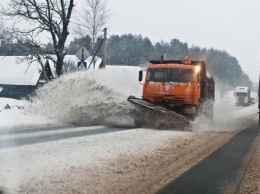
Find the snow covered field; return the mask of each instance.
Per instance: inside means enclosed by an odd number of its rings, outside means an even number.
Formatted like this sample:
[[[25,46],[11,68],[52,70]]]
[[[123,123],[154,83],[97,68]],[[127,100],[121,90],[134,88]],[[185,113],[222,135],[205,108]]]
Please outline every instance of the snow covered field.
[[[0,188],[11,193],[114,193],[137,193],[144,188],[134,186],[140,182],[152,186],[155,180],[149,183],[145,181],[157,167],[159,175],[161,169],[159,164],[168,160],[161,155],[168,153],[175,159],[176,176],[200,159],[197,151],[186,157],[185,151],[193,149],[199,144],[202,149],[206,141],[212,146],[201,150],[201,157],[208,154],[232,137],[233,132],[241,130],[256,118],[257,106],[241,107],[235,107],[233,99],[223,101],[217,100],[215,104],[215,125],[207,124],[198,120],[192,123],[194,131],[190,132],[163,130],[158,130],[139,128],[133,128],[133,120],[126,115],[135,108],[125,100],[130,95],[141,97],[142,87],[138,81],[138,75],[139,67],[118,67],[108,66],[105,70],[82,71],[67,75],[46,85],[38,91],[38,97],[31,102],[0,98]],[[120,124],[126,124],[126,128],[120,131],[116,129],[112,132],[104,125],[109,122]],[[11,146],[8,142],[14,140],[26,140],[19,146]],[[82,126],[75,128],[70,124],[77,124]],[[98,126],[86,126],[85,125],[98,124]],[[35,129],[28,132],[27,127]],[[184,160],[179,161],[180,154]],[[63,138],[64,134],[70,138]],[[32,143],[25,143],[28,141],[35,141]],[[172,146],[176,152],[172,153]],[[158,189],[153,187],[150,191]],[[52,137],[51,141],[46,138]],[[88,135],[94,132],[95,135]],[[124,181],[128,181],[127,185]]]

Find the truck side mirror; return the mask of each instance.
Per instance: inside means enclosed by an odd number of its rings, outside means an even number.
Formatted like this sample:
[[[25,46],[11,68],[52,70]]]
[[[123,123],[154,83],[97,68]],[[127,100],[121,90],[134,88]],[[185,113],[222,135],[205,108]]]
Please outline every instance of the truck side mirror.
[[[141,69],[139,72],[139,82],[141,82],[143,78],[143,71]]]

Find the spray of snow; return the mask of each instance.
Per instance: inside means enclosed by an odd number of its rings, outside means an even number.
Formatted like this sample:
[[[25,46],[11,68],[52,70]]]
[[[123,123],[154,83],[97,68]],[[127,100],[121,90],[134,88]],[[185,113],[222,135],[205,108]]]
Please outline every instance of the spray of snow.
[[[50,83],[38,90],[38,97],[34,100],[34,104],[39,113],[47,115],[51,118],[54,118],[64,123],[71,123],[81,125],[106,125],[114,119],[121,120],[120,118],[124,118],[124,123],[128,124],[129,117],[128,116],[129,112],[135,108],[130,103],[126,101],[127,97],[106,86],[100,81],[103,75],[103,72],[91,71],[83,71],[79,72],[76,72],[62,77]]]
[[[231,92],[224,98],[216,98],[216,100],[214,104],[214,121],[212,122],[204,118],[199,117],[192,123],[193,125],[193,131],[196,132],[231,132],[236,131],[240,129],[243,129],[252,122],[252,119],[256,119],[257,117],[257,104],[253,104],[249,106],[236,106],[235,103],[235,97],[234,97],[232,92]]]

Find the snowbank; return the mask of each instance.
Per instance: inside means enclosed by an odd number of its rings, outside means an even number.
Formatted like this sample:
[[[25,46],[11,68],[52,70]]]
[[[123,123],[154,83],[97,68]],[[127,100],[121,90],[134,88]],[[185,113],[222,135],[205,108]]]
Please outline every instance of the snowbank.
[[[138,75],[138,68],[128,68],[130,67],[118,68],[108,67],[108,69],[96,71],[95,70],[75,72],[64,76],[46,85],[37,91],[37,97],[33,99],[33,105],[38,113],[46,115],[50,118],[56,119],[63,123],[91,125],[107,124],[109,122],[114,119],[119,120],[125,119],[123,123],[128,123],[128,112],[135,109],[127,100],[128,95],[131,95],[131,91],[140,96],[140,88],[133,87],[133,82],[137,82],[137,78],[135,79],[133,75]],[[129,78],[133,80],[129,83]],[[121,74],[123,70],[124,74]]]
[[[44,116],[35,114],[35,113],[31,106],[30,102],[23,100],[19,100],[8,98],[0,98],[0,128],[12,128],[17,127],[21,128],[24,126],[30,126],[45,125],[52,124],[56,123],[56,121],[48,119]]]

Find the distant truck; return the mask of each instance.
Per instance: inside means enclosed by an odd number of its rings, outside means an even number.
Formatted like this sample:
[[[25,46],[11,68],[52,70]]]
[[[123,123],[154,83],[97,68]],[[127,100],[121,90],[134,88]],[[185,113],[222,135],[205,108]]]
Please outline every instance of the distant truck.
[[[252,103],[251,100],[251,91],[249,87],[241,86],[239,86],[235,88],[235,102],[236,106],[248,106]]]

